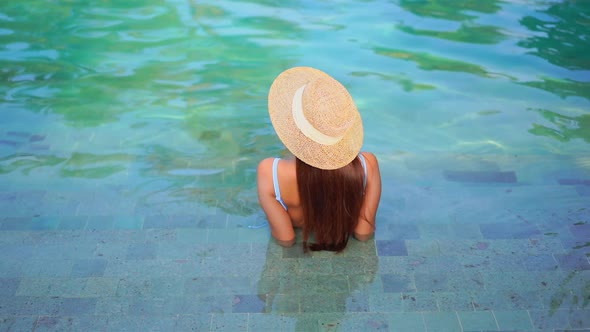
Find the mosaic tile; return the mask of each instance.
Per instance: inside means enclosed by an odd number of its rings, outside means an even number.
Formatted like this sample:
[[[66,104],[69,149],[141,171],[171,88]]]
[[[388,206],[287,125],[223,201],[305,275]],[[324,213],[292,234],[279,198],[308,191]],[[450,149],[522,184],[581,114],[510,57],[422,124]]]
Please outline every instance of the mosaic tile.
[[[576,186],[575,189],[579,196],[586,197],[590,197],[590,186]]]
[[[401,293],[378,293],[376,294],[371,294],[369,297],[369,304],[371,312],[386,312],[384,313],[393,312],[403,312],[403,302]]]
[[[424,312],[423,315],[427,331],[431,332],[442,331],[447,331],[451,332],[456,331],[461,331],[462,329],[458,318],[456,312]]]
[[[22,262],[21,267],[21,275],[25,277],[67,277],[71,275],[72,265],[73,267],[74,261],[72,260],[57,260],[29,259]]]
[[[417,225],[411,224],[398,224],[394,225],[392,224],[388,224],[379,227],[379,231],[375,233],[376,240],[398,240],[417,239],[421,238],[420,233]]]
[[[403,308],[404,312],[411,312],[434,311],[438,311],[437,301],[436,297],[434,293],[420,292],[418,293],[406,293],[402,294]]]
[[[116,292],[116,296],[127,297],[143,297],[150,296],[152,290],[153,284],[150,279],[135,279],[121,278]]]
[[[71,277],[99,277],[103,275],[107,265],[107,261],[103,259],[86,259],[84,260],[78,260],[74,262],[71,271]]]
[[[565,328],[569,328],[569,319],[568,321],[569,313],[567,310],[531,310],[529,312],[533,325],[537,329],[546,329]]]
[[[303,258],[299,260],[299,271],[302,273],[325,274],[330,274],[335,271],[333,269],[332,259],[328,258],[313,258]],[[345,264],[343,260],[341,260],[338,269],[340,271],[344,274],[344,273],[352,271],[357,267],[351,264],[347,264],[347,267],[341,266]]]
[[[413,256],[419,256],[432,257],[441,255],[441,251],[437,240],[406,240],[405,242],[407,249],[408,255]]]
[[[524,239],[534,237],[541,235],[541,233],[536,225],[532,224],[522,223],[511,223],[499,222],[501,223],[480,224],[481,232],[485,239]]]
[[[177,312],[176,308],[182,304],[185,298],[167,297],[134,297],[130,302],[128,310],[129,315],[136,316],[172,316]]]
[[[114,216],[113,223],[114,229],[135,230],[141,229],[143,228],[144,218],[139,216]]]
[[[84,285],[79,294],[80,297],[110,297],[115,296],[119,283],[119,278],[105,278],[93,277],[91,278],[87,278]]]
[[[349,294],[345,293],[321,292],[317,292],[315,293],[311,293],[301,296],[300,308],[302,313],[341,313],[346,311],[346,300]]]
[[[422,313],[408,312],[410,313],[393,313],[387,315],[390,323],[389,325],[392,332],[405,332],[409,331],[418,332],[426,331],[425,321]]]
[[[390,331],[390,325],[389,318],[387,314],[379,313],[355,313],[347,315],[342,323],[342,331]]]
[[[86,223],[85,229],[90,231],[105,230],[113,230],[114,228],[114,218],[111,216],[91,216],[87,218]]]
[[[493,312],[497,322],[500,330],[533,330],[533,326],[528,311],[502,311],[494,310]]]
[[[155,259],[157,250],[157,244],[153,243],[135,243],[129,245],[127,252],[126,259],[129,260],[144,260]]]
[[[569,321],[569,325],[573,328],[578,329],[589,329],[590,327],[590,309],[586,309],[582,310],[571,310],[568,316]]]
[[[86,229],[86,222],[88,218],[89,217],[81,216],[64,216],[59,218],[59,222],[58,229],[63,230],[71,230]]]
[[[345,306],[347,312],[354,312],[358,313],[363,312],[370,312],[370,305],[369,294],[362,292],[353,292],[350,296],[345,299]]]
[[[436,292],[445,291],[449,289],[448,282],[449,277],[447,275],[440,273],[424,274],[426,273],[415,273],[414,278],[417,291],[422,292]]]
[[[211,331],[247,331],[248,327],[248,314],[242,313],[236,314],[213,314],[211,324]]]
[[[129,308],[134,297],[108,296],[105,293],[105,296],[98,297],[96,298],[95,313],[97,315],[108,315],[106,316],[115,315],[127,315],[129,312]]]
[[[95,310],[96,306],[97,300],[93,298],[63,298],[58,310],[58,314],[66,316],[74,315],[78,315],[93,314]]]
[[[266,295],[234,295],[232,303],[233,304],[232,313],[260,313],[265,312],[266,304]]]
[[[0,296],[4,297],[8,297],[15,296],[18,287],[21,281],[21,279],[17,278],[0,278]]]
[[[14,297],[0,297],[0,316],[30,316],[45,315],[50,316],[57,315],[63,299],[59,298],[39,297],[21,296]]]
[[[33,331],[36,323],[37,316],[0,316],[0,331]]]
[[[175,318],[163,316],[140,316],[118,315],[108,316],[107,325],[107,331],[173,331],[177,323]]]
[[[211,328],[212,318],[212,314],[208,314],[194,313],[196,314],[183,315],[179,315],[177,319],[175,324],[174,331],[180,332],[187,331],[209,331]]]
[[[286,314],[301,313],[301,296],[296,295],[292,294],[278,294],[267,294],[265,308],[265,312],[269,312],[281,314]]]
[[[55,316],[57,317],[43,316],[38,318],[34,330],[37,331],[72,331],[89,330],[89,329],[98,331],[106,329],[107,323],[107,317],[84,315],[86,316],[75,316],[71,317],[65,316]]]
[[[376,242],[378,256],[408,256],[408,251],[406,247],[406,242],[399,240],[380,240]]]
[[[440,311],[470,311],[474,310],[471,295],[465,292],[436,292],[434,297],[436,298],[437,306]]]
[[[397,293],[416,292],[416,287],[414,281],[409,275],[387,274],[382,274],[381,277],[384,292],[391,293]]]
[[[3,218],[0,227],[1,230],[31,230],[33,226],[33,219],[29,217],[10,217],[6,218]]]
[[[554,256],[558,263],[561,269],[566,270],[590,270],[590,263],[588,259],[588,256],[579,252],[570,252],[563,254],[555,254]]]
[[[491,311],[457,311],[457,314],[461,323],[461,326],[464,331],[496,331],[498,328],[495,317]]]
[[[185,285],[187,278],[183,277],[170,276],[168,277],[157,277],[152,279],[151,295],[155,297],[180,297],[185,295]]]
[[[224,276],[220,275],[215,277],[195,277],[187,279],[184,286],[184,292],[186,296],[195,295],[213,295],[226,294],[230,295],[249,294],[254,294],[254,287],[251,278],[239,276]]]
[[[448,170],[443,172],[444,176],[446,180],[455,182],[478,183],[516,183],[517,181],[516,173],[512,171],[501,172],[487,171],[452,171]]]

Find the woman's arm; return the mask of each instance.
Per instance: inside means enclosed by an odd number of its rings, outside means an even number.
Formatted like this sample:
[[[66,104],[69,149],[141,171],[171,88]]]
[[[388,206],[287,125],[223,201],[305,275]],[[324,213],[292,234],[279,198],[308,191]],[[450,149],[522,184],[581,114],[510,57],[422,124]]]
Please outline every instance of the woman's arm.
[[[375,230],[376,215],[381,195],[381,177],[377,158],[371,153],[363,152],[363,156],[365,157],[367,164],[367,172],[368,174],[367,185],[365,189],[365,194],[358,222],[354,232],[355,238],[360,241],[367,241],[373,237]]]
[[[287,212],[277,200],[275,195],[272,174],[272,170],[273,158],[266,158],[259,163],[257,170],[257,184],[259,204],[264,211],[270,226],[272,235],[281,246],[288,247],[292,246],[295,242],[295,234],[290,217]]]

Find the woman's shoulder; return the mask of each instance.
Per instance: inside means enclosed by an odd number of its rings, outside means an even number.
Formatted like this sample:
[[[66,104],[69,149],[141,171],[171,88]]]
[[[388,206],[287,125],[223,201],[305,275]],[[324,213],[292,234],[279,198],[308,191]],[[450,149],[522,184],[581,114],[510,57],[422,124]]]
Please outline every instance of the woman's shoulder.
[[[361,153],[370,166],[374,166],[372,167],[378,166],[378,161],[376,156],[371,152],[363,151]]]

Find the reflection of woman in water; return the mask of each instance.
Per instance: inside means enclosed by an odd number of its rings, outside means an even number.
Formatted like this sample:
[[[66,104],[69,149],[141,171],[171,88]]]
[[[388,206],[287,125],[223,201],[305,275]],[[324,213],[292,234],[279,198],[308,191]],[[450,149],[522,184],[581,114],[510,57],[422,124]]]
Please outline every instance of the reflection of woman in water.
[[[377,159],[372,153],[360,152],[363,140],[362,120],[348,91],[337,81],[322,71],[307,67],[296,67],[283,72],[273,82],[268,96],[270,118],[278,136],[295,158],[291,159],[268,158],[261,161],[258,167],[258,191],[259,201],[268,219],[273,237],[283,246],[292,246],[295,242],[294,227],[302,227],[304,250],[327,250],[339,252],[345,248],[351,235],[362,241],[370,239],[375,231],[375,218],[381,194],[381,180]],[[315,242],[308,245],[310,233],[315,237]]]
[[[378,259],[376,255],[375,242],[371,240],[363,243],[355,243],[354,250],[348,250],[342,255],[335,255],[323,253],[290,258],[286,250],[294,252],[290,249],[283,249],[273,241],[269,242],[266,255],[266,261],[258,283],[257,292],[264,303],[263,313],[281,315],[287,318],[283,322],[292,326],[284,326],[282,330],[293,331],[317,331],[323,324],[323,330],[337,330],[344,325],[358,323],[358,319],[363,319],[358,315],[354,315],[347,319],[346,312],[365,312],[369,310],[367,301],[362,301],[363,296],[368,298],[369,292],[367,288],[374,282],[374,278],[378,268]]]

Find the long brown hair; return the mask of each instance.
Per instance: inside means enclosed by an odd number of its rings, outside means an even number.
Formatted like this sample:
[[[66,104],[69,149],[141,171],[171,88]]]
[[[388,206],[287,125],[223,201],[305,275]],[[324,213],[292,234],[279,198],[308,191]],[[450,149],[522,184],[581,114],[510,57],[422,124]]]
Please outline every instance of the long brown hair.
[[[303,245],[304,251],[310,250],[315,251],[324,250],[340,252],[346,247],[349,238],[353,233],[359,217],[363,200],[363,176],[362,166],[359,159],[355,158],[352,162],[341,168],[334,170],[324,170],[313,167],[296,158],[296,172],[299,195],[302,208],[304,221],[303,234]],[[315,237],[315,243],[307,243],[311,231]]]

